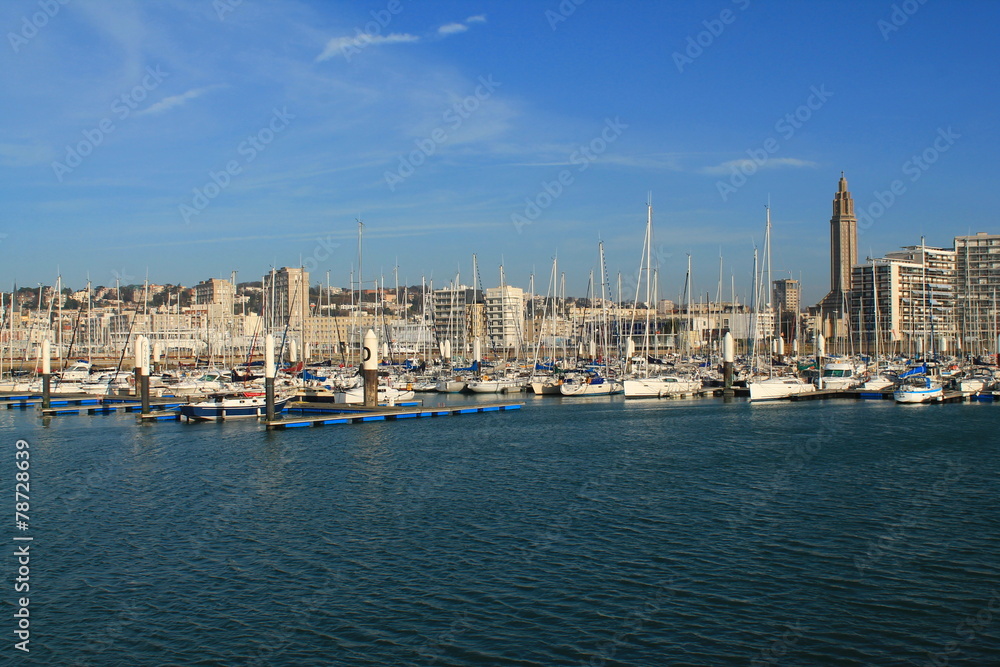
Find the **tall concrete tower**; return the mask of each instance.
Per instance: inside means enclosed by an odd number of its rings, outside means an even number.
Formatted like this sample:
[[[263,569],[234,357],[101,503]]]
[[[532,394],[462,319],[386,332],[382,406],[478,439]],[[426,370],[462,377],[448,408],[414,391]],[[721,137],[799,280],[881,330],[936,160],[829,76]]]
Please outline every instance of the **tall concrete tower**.
[[[854,202],[847,188],[847,181],[842,172],[837,191],[833,200],[833,212],[830,224],[831,252],[831,290],[815,308],[827,314],[846,312],[845,301],[846,295],[851,289],[852,266],[857,263],[857,221],[854,211]]]
[[[837,192],[833,200],[833,214],[830,222],[831,228],[831,293],[842,294],[850,290],[852,268],[857,262],[857,220],[855,216],[853,199],[847,188],[847,182],[842,171]]]

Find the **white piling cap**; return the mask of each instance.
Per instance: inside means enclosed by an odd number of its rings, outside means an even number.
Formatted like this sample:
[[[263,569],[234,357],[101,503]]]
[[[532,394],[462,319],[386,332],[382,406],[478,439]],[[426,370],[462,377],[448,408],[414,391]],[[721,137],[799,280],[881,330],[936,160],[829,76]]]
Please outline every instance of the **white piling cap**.
[[[142,337],[142,341],[140,362],[140,366],[143,375],[149,375],[150,363],[151,347],[149,339],[146,337]]]
[[[274,336],[271,334],[267,334],[265,338],[265,377],[272,379],[275,377],[275,365],[274,342]]]
[[[134,342],[134,351],[135,355],[134,364],[134,368],[139,370],[144,374],[148,374],[149,360],[148,361],[149,353],[148,340],[143,336],[137,336]]]
[[[369,329],[366,333],[363,340],[362,361],[362,368],[365,370],[377,370],[378,338],[373,330]]]
[[[726,362],[731,363],[735,361],[735,343],[731,332],[727,331],[723,338],[723,361]]]

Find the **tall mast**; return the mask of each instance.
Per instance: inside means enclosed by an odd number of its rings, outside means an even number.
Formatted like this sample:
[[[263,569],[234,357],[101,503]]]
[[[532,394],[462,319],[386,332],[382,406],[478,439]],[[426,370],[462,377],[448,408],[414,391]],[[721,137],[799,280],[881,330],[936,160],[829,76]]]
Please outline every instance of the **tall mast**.
[[[692,286],[691,264],[692,260],[690,252],[687,254],[686,296],[685,297],[687,313],[687,332],[685,338],[685,348],[689,357],[691,353],[690,345],[691,341],[693,326],[693,318],[691,308]]]
[[[607,307],[607,274],[605,261],[603,241],[599,241],[599,252],[601,287],[601,342],[602,354],[606,365],[609,354],[610,336],[608,328]]]
[[[647,202],[647,221],[644,242],[644,263],[646,275],[645,310],[645,318],[643,344],[643,355],[648,358],[650,351],[649,339],[650,319],[650,302],[652,298],[652,280],[651,253],[652,231],[652,215],[651,192],[649,192]],[[648,360],[645,366],[648,375]]]
[[[771,236],[771,225],[770,212],[769,197],[766,207],[765,249],[767,273],[767,278],[766,289],[767,299],[766,303],[768,308],[771,308],[771,299],[772,273],[771,244],[770,246]]]

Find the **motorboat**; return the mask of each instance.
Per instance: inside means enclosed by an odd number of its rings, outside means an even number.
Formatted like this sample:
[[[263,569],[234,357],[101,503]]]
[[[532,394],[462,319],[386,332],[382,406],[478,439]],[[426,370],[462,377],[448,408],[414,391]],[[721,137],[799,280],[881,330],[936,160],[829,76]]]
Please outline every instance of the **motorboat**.
[[[248,391],[239,392],[222,392],[213,394],[197,401],[180,406],[180,414],[190,420],[214,420],[249,417],[258,417],[266,415],[266,392]],[[274,410],[276,414],[282,412],[285,408],[290,397],[275,397]]]

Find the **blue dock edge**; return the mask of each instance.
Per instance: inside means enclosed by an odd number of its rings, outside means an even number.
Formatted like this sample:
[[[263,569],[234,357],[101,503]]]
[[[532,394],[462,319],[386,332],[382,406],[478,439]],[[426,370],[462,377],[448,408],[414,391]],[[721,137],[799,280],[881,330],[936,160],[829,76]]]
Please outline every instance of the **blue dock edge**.
[[[266,422],[266,428],[271,429],[298,428],[308,426],[318,426],[336,424],[345,424],[406,419],[504,411],[522,409],[523,403],[471,405],[464,406],[395,410],[391,409],[375,412],[364,409],[342,409],[334,413],[341,416],[294,418]],[[288,410],[302,413],[331,412],[320,409],[300,408],[291,408]]]

